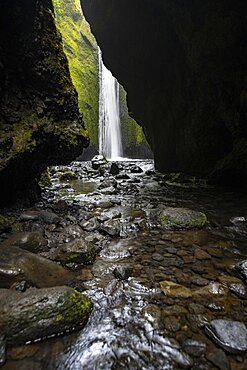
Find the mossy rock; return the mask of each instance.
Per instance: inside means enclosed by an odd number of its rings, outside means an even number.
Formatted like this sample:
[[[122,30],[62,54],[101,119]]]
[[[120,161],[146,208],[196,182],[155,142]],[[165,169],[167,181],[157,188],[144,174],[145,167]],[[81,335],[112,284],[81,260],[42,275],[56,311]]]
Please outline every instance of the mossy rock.
[[[61,173],[59,176],[59,177],[61,181],[74,180],[78,178],[78,177],[74,171],[66,171],[68,172]]]
[[[39,185],[43,186],[44,187],[50,187],[52,185],[50,173],[48,167],[41,175],[40,182],[39,180]]]
[[[96,249],[94,245],[90,242],[86,241],[82,239],[76,239],[71,242],[67,243],[66,243],[61,246],[55,251],[53,253],[51,257],[53,259],[62,263],[63,264],[74,263],[87,264],[91,264],[94,262],[96,255]]]
[[[12,291],[5,289],[0,289],[0,325],[1,333],[7,337],[7,341],[13,343],[24,343],[28,341],[32,341],[45,338],[73,330],[86,324],[92,308],[92,303],[88,297],[71,288],[65,286],[42,289],[32,288],[23,293]]]
[[[191,229],[202,228],[206,224],[207,218],[205,214],[201,212],[196,211],[184,208],[176,208],[168,207],[161,211],[158,217],[158,220],[162,227],[166,228],[177,229]]]
[[[11,228],[8,219],[1,215],[0,216],[0,233],[1,233],[10,229]]]

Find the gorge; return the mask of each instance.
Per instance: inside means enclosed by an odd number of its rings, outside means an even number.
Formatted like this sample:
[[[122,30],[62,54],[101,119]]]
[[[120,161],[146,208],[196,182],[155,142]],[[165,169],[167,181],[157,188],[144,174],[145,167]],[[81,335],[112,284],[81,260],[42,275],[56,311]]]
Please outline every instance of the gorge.
[[[4,370],[176,370],[181,369],[204,370],[247,370],[247,219],[246,42],[246,2],[242,0],[71,0],[1,0],[0,5],[0,367]]]

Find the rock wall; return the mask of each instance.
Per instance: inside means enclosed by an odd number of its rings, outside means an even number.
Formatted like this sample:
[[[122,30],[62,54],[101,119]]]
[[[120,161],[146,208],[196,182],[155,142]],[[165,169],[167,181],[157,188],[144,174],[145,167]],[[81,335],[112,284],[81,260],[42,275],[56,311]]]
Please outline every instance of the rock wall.
[[[53,8],[51,0],[31,0],[27,2],[21,2],[17,0],[1,0],[0,5],[0,23],[1,27],[0,38],[0,182],[1,186],[0,195],[0,207],[24,199],[31,201],[37,200],[39,195],[38,180],[42,172],[49,165],[69,162],[78,155],[88,143],[88,139],[78,107],[77,94],[72,84],[69,72],[67,60],[63,51],[60,33],[55,26]]]
[[[157,169],[161,171],[180,171],[199,176],[209,176],[216,181],[238,184],[247,180],[247,150],[246,105],[247,100],[246,83],[246,51],[244,38],[246,34],[246,11],[247,4],[245,0],[207,0],[203,1],[186,0],[81,0],[84,13],[102,50],[105,63],[117,77],[128,93],[128,105],[136,120],[143,125],[154,154]]]

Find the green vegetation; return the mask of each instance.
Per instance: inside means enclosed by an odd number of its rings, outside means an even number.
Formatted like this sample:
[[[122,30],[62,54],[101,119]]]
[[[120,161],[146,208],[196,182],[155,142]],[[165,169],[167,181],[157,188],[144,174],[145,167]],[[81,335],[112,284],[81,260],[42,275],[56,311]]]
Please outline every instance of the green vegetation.
[[[98,84],[98,47],[96,41],[91,32],[90,27],[83,16],[80,4],[80,0],[53,0],[55,14],[55,18],[57,26],[62,35],[64,50],[68,59],[71,77],[78,94],[79,110],[83,114],[85,125],[89,133],[89,136],[93,145],[97,145],[98,141],[98,101],[99,97]]]
[[[121,87],[120,90],[120,115],[122,127],[123,142],[125,146],[134,145],[139,145],[143,143],[147,143],[141,126],[137,124],[135,120],[130,117],[129,114],[126,99],[127,94],[123,87]]]
[[[87,319],[91,311],[93,306],[92,303],[88,297],[82,294],[75,290],[74,290],[72,294],[69,294],[67,298],[67,302],[69,303],[69,307],[68,308],[66,304],[66,310],[64,313],[60,313],[55,317],[55,321],[60,322],[64,322],[65,324],[69,324],[78,321],[79,317],[82,323],[84,323]]]

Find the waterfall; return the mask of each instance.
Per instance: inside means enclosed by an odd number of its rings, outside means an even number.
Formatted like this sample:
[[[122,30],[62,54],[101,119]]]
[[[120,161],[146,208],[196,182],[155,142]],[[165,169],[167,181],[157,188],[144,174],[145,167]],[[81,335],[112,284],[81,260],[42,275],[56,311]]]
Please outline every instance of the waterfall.
[[[113,76],[111,72],[107,69],[103,63],[102,56],[100,49],[99,50],[99,118],[99,153],[103,155],[108,159],[115,159],[123,156],[122,144],[121,131],[119,95],[119,89],[120,87],[118,82]]]

